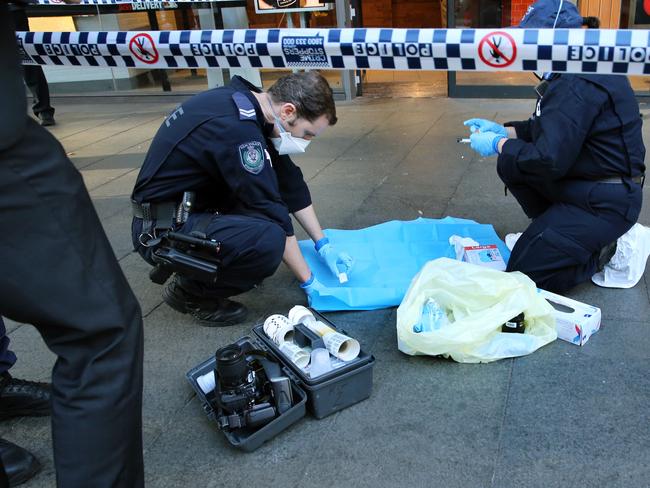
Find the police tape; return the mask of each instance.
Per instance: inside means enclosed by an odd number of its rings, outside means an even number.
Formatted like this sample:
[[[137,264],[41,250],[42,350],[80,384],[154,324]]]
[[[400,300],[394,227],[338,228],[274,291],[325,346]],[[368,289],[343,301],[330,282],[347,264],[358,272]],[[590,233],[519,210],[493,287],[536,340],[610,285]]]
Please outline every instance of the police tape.
[[[233,68],[238,67],[344,69],[483,71],[527,71],[645,75],[650,74],[650,30],[544,29],[374,29],[264,29],[127,32],[18,32],[17,37],[22,52],[23,64],[149,68]]]
[[[160,8],[157,4],[196,3],[216,3],[228,1],[233,1],[231,0],[164,0],[160,1],[152,0],[78,0],[73,3],[68,3],[63,0],[36,0],[34,3],[42,5],[104,5],[127,4],[152,4],[151,8]]]

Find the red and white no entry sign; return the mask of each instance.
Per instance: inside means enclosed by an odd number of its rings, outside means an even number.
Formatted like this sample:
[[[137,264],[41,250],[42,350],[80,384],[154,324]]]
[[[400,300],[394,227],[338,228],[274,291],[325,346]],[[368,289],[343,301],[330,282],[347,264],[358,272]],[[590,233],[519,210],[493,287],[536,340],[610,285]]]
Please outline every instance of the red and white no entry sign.
[[[129,49],[136,58],[145,63],[149,64],[153,64],[157,62],[159,58],[159,55],[153,40],[149,34],[145,33],[140,33],[132,38],[129,44]]]
[[[516,58],[517,50],[515,41],[511,35],[505,32],[499,31],[495,31],[484,36],[479,43],[478,50],[479,57],[486,65],[497,68],[503,68],[512,64]]]

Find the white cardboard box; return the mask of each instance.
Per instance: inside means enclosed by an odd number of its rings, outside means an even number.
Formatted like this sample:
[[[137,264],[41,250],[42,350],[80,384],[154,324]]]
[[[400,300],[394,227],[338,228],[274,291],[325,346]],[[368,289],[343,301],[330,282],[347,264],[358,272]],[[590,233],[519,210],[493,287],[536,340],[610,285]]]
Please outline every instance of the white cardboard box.
[[[477,265],[496,269],[501,271],[505,271],[506,265],[501,254],[496,245],[489,245],[469,246],[464,248],[462,261],[463,261]]]
[[[558,338],[580,346],[584,345],[593,334],[599,330],[601,322],[601,311],[598,307],[591,306],[575,300],[540,289],[539,291],[545,299],[551,303],[555,310],[556,325]]]

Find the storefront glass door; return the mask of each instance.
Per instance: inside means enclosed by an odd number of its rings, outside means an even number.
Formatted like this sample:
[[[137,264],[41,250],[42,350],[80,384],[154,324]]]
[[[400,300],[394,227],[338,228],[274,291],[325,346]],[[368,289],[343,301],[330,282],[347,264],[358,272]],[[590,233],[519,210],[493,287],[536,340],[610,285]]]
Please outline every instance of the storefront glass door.
[[[26,25],[19,26],[18,30],[29,30],[37,32],[112,31],[143,31],[284,28],[290,24],[296,27],[327,28],[337,27],[337,14],[333,4],[328,4],[327,10],[301,13],[258,13],[251,2],[243,0],[221,0],[209,2],[178,2],[154,1],[119,4],[84,5],[30,5],[22,13],[27,16]],[[52,95],[163,94],[193,94],[228,82],[233,75],[241,75],[257,86],[268,88],[274,81],[291,70],[285,69],[232,68],[194,69],[146,69],[95,67],[57,66],[47,65],[43,67]],[[343,73],[337,70],[323,70],[325,75],[337,96],[343,97]]]
[[[351,4],[354,12],[353,27],[380,28],[443,28],[447,26],[446,0],[352,0]],[[361,82],[361,89],[359,94],[369,98],[385,98],[404,97],[419,98],[441,96],[447,96],[447,73],[443,71],[411,70],[407,71],[393,70],[376,70],[364,69],[358,71],[358,76]]]
[[[449,96],[461,98],[531,98],[535,96],[534,90],[537,80],[533,74],[528,72],[478,72],[462,71],[448,73]],[[517,24],[525,12],[527,5],[521,4],[516,0],[448,0],[448,11],[449,25],[458,28],[505,28]]]
[[[620,28],[625,29],[650,29],[650,2],[642,0],[622,0],[620,4]],[[646,76],[629,76],[630,81],[638,97],[646,99],[650,99],[650,77]],[[605,2],[608,0],[601,0]]]

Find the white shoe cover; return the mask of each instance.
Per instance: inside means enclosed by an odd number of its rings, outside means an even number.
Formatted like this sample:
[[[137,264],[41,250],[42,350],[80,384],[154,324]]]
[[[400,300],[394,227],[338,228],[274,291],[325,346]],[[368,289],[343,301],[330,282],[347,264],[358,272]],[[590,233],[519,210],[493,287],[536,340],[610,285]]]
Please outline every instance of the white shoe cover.
[[[650,254],[650,228],[641,225],[637,223],[626,233],[617,240],[617,248],[615,254],[605,266],[603,270],[593,275],[592,280],[598,286],[614,288],[631,288],[637,284],[645,272],[647,258]]]
[[[517,241],[520,237],[522,234],[520,231],[519,233],[515,233],[507,234],[505,237],[505,243],[509,250],[512,251]]]

